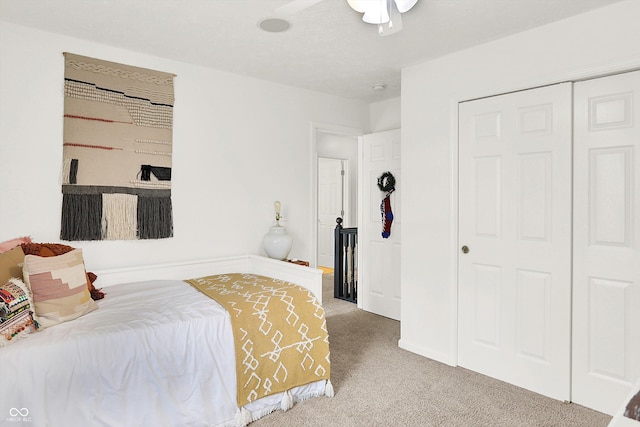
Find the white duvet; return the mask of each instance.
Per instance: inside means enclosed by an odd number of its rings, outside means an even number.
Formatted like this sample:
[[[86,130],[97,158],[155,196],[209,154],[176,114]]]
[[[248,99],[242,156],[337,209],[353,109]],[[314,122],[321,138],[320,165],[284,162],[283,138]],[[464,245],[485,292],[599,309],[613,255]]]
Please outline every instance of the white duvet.
[[[182,281],[148,281],[107,287],[105,299],[98,301],[99,308],[75,320],[42,330],[0,349],[0,425],[61,426],[67,427],[112,426],[235,426],[237,416],[235,361],[232,330],[228,314],[220,305]],[[254,419],[280,408],[283,392],[252,403],[245,407]],[[291,390],[294,401],[324,394],[324,380]]]

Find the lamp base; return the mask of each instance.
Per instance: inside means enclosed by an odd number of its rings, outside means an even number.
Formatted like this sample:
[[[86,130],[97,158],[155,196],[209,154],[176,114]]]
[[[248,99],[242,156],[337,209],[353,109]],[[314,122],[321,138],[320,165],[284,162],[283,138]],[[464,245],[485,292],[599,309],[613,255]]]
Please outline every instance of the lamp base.
[[[263,237],[263,246],[267,255],[271,258],[281,260],[285,260],[290,252],[292,245],[292,237],[288,235],[285,227],[276,224],[275,226],[270,227],[269,232]]]

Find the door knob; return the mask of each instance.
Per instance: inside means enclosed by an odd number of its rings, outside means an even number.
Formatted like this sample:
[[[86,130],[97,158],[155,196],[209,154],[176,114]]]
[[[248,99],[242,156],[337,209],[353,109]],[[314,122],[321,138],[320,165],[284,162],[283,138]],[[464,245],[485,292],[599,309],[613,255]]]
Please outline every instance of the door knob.
[[[469,247],[465,245],[464,244],[461,249],[464,254],[467,254],[469,251]]]

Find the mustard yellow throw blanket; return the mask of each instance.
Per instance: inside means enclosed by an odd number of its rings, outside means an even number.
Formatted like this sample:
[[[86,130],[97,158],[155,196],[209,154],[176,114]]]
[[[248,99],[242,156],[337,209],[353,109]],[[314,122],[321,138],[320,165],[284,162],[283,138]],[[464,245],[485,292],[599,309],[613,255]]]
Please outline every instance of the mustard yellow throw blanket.
[[[237,383],[237,399],[239,407],[270,394],[287,391],[294,387],[324,379],[329,381],[330,373],[329,344],[324,309],[309,290],[294,284],[263,276],[237,273],[202,277],[185,281],[223,306],[230,314],[235,344]]]

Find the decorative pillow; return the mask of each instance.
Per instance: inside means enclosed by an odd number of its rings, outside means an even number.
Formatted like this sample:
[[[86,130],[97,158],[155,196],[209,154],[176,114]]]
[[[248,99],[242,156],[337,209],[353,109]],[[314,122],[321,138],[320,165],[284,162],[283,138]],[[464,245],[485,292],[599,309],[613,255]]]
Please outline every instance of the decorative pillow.
[[[23,250],[25,255],[35,255],[43,257],[48,257],[60,255],[74,250],[75,248],[67,245],[56,243],[36,243],[31,242],[20,244]],[[87,284],[93,300],[98,300],[104,298],[104,293],[100,290],[95,288],[93,284],[98,277],[93,273],[89,272],[87,274]]]
[[[44,243],[26,242],[21,244],[21,246],[26,256],[27,255],[35,255],[43,257],[48,257],[60,255],[71,251],[75,249],[74,247],[62,244],[56,243]]]
[[[24,259],[25,255],[21,247],[18,246],[8,251],[0,254],[0,284],[5,284],[10,278],[15,277],[22,280],[23,277],[22,272]]]
[[[3,253],[16,247],[23,243],[30,243],[31,241],[30,237],[26,236],[25,237],[21,237],[0,243],[0,253]]]
[[[72,320],[98,308],[97,304],[92,300],[87,285],[87,278],[81,249],[75,249],[64,254],[51,257],[42,257],[34,255],[25,255],[23,274],[25,281],[30,289],[34,304],[36,320],[43,329],[63,322]]]
[[[0,286],[0,347],[6,346],[12,342],[23,337],[36,330],[36,326],[32,314],[32,305],[28,290],[25,284],[20,280],[16,278],[12,278]]]

